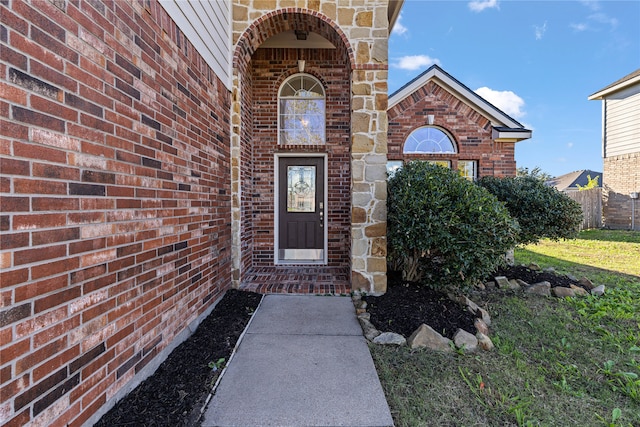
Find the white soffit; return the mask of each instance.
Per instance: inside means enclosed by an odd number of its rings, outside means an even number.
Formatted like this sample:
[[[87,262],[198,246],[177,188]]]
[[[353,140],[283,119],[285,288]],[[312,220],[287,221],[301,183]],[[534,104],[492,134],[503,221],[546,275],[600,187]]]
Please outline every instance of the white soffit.
[[[231,1],[168,0],[159,0],[160,4],[167,12],[187,38],[228,89],[232,86],[231,69],[232,53],[231,38]]]

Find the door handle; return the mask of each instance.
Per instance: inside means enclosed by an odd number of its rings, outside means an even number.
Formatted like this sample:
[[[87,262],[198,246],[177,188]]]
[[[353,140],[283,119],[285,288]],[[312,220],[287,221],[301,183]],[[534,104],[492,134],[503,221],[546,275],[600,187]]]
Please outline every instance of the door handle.
[[[324,212],[321,210],[319,213],[320,225],[319,223],[321,229],[323,226]]]

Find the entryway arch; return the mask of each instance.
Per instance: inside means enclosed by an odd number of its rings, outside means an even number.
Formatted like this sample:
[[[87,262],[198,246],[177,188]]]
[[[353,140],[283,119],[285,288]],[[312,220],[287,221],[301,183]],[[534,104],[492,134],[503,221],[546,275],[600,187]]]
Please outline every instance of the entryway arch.
[[[351,167],[351,78],[354,55],[348,39],[334,21],[316,11],[297,8],[278,10],[264,15],[250,25],[237,40],[233,58],[232,131],[231,148],[232,190],[233,278],[235,286],[246,286],[277,277],[281,285],[288,280],[298,288],[286,288],[291,292],[317,292],[317,285],[325,286],[328,292],[348,292],[350,288],[351,248]],[[310,251],[279,252],[277,231],[278,225],[277,213],[278,185],[282,185],[282,179],[276,179],[279,169],[290,164],[301,169],[293,172],[307,171],[321,164],[326,194],[313,205],[316,215],[322,215],[322,233],[326,236],[321,249],[327,252],[310,261],[304,258]],[[326,103],[325,136],[283,144],[279,143],[279,90],[283,82],[293,74],[307,74],[322,82]],[[292,253],[301,258],[286,259]]]

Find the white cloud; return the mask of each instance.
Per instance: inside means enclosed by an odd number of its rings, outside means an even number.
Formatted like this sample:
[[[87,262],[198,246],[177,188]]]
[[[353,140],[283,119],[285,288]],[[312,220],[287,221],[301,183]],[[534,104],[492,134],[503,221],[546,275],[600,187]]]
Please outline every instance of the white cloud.
[[[604,24],[610,26],[612,30],[616,28],[618,25],[618,20],[603,13],[596,13],[589,16],[588,19],[598,23]]]
[[[581,3],[586,7],[594,11],[599,10],[601,7],[600,2],[597,0],[581,0]]]
[[[490,8],[494,8],[499,9],[499,4],[498,0],[473,0],[468,3],[469,9],[475,12],[481,12],[486,9]]]
[[[413,71],[421,68],[430,66],[434,64],[440,65],[440,59],[432,58],[426,55],[410,55],[402,57],[393,65],[397,68]]]
[[[537,40],[541,40],[546,32],[547,28],[547,22],[546,20],[542,26],[540,26],[534,25],[535,33],[535,39]]]
[[[487,87],[482,87],[475,90],[476,93],[495,106],[507,114],[517,119],[523,117],[526,113],[523,109],[525,104],[524,100],[512,91],[499,91],[491,89]]]
[[[573,142],[569,142],[568,144],[567,142],[567,148],[571,148],[575,145],[574,144]]]
[[[392,33],[392,34],[399,35],[403,35],[407,33],[408,32],[408,28],[402,24],[402,12],[401,12],[396,21],[393,28]]]
[[[573,29],[578,32],[580,32],[588,30],[589,28],[588,24],[584,23],[580,23],[576,24],[573,23],[569,26]]]

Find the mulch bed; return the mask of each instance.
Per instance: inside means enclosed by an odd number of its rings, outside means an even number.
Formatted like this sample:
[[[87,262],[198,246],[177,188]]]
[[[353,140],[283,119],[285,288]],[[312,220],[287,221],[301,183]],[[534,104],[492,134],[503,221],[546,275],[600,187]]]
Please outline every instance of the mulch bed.
[[[551,287],[555,287],[559,286],[564,287],[569,287],[573,285],[585,288],[584,286],[577,281],[565,275],[560,275],[556,273],[541,271],[533,271],[525,266],[519,265],[500,269],[494,274],[491,276],[504,276],[508,279],[520,279],[530,284],[538,283],[544,281],[548,281],[551,285]]]
[[[443,336],[452,339],[458,328],[462,329],[475,335],[476,331],[474,324],[475,317],[467,311],[458,303],[451,300],[447,295],[415,283],[401,281],[395,276],[390,276],[386,294],[376,297],[370,296],[362,297],[367,303],[367,311],[370,315],[370,322],[381,332],[396,332],[407,338],[423,323],[428,325]]]
[[[223,358],[228,361],[231,354],[251,315],[260,302],[261,295],[255,293],[233,290],[229,290],[206,319],[199,326],[194,334],[175,349],[153,374],[113,407],[95,426],[107,427],[126,426],[146,427],[157,426],[195,426],[202,407],[219,373],[208,367],[208,363]]]
[[[459,328],[475,335],[476,331],[474,324],[475,316],[467,311],[461,304],[453,301],[445,294],[414,283],[403,281],[398,273],[390,272],[388,276],[388,288],[385,294],[377,297],[367,296],[363,298],[367,303],[367,311],[370,315],[370,321],[380,332],[393,332],[401,334],[407,338],[423,323],[428,325],[443,336],[452,339]],[[509,279],[520,279],[530,284],[548,281],[552,287],[560,286],[569,288],[571,284],[585,288],[579,282],[568,277],[551,272],[539,271],[534,271],[524,266],[503,267],[494,273],[486,281],[492,280],[496,276],[505,276]]]

